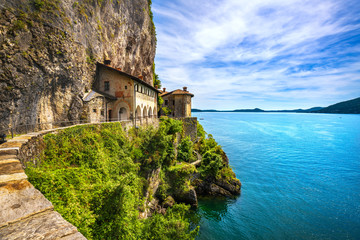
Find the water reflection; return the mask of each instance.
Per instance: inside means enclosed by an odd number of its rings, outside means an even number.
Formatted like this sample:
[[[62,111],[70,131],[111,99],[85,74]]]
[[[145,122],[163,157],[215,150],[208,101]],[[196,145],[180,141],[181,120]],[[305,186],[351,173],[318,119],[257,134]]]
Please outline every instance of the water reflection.
[[[228,212],[228,207],[236,202],[236,199],[226,198],[200,198],[199,201],[198,208],[196,212],[200,217],[203,217],[207,219],[211,219],[213,221],[221,221],[223,216]]]

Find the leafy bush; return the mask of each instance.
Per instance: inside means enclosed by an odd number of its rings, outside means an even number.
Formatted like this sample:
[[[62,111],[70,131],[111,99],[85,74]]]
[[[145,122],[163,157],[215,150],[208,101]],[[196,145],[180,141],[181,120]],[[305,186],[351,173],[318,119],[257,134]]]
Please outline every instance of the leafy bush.
[[[213,177],[217,176],[218,173],[222,166],[223,166],[221,156],[213,151],[209,150],[203,155],[202,160],[202,162],[199,171],[202,177],[215,176]]]
[[[193,153],[194,149],[193,147],[193,143],[188,135],[187,137],[183,138],[182,139],[178,147],[178,151],[177,158],[178,161],[191,162],[195,161],[196,159]]]
[[[182,163],[170,167],[167,172],[169,181],[172,187],[172,191],[175,192],[183,192],[188,190],[190,186],[190,177],[192,173],[196,172],[196,170],[195,166],[188,163],[186,163],[182,162]]]
[[[30,182],[46,196],[53,204],[55,209],[67,220],[76,226],[81,233],[88,239],[193,239],[197,231],[189,232],[189,221],[184,217],[187,207],[176,207],[164,215],[156,215],[152,218],[144,220],[139,220],[139,209],[143,208],[145,199],[144,191],[147,187],[146,172],[165,164],[170,167],[175,156],[173,146],[174,134],[181,131],[181,125],[173,119],[161,122],[159,128],[133,129],[126,135],[119,123],[111,123],[99,125],[90,125],[73,127],[60,131],[56,134],[49,134],[44,137],[46,147],[39,166],[31,166],[26,169]],[[165,197],[170,186],[165,184],[163,193]]]
[[[165,134],[169,135],[173,135],[177,133],[182,132],[183,126],[183,125],[182,121],[181,121],[166,117],[161,117],[160,120],[161,121],[160,125],[160,129],[163,131],[165,131]]]
[[[202,125],[198,122],[197,123],[197,136],[201,138],[205,138],[206,137],[206,133]]]
[[[182,204],[177,204],[167,211],[165,217],[159,214],[153,215],[145,225],[143,239],[152,239],[163,240],[167,239],[171,240],[176,239],[195,239],[195,237],[198,233],[200,227],[196,227],[193,231],[189,231],[190,226],[188,221],[186,221],[186,214],[189,210],[190,206]]]

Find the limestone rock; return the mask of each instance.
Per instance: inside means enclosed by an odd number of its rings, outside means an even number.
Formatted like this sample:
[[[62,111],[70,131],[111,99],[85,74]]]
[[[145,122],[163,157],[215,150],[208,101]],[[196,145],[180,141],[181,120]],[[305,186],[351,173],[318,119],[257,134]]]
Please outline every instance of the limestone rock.
[[[41,125],[34,125],[42,122],[41,127],[46,127],[48,122],[73,120],[78,119],[82,110],[82,104],[81,100],[85,92],[91,88],[95,75],[95,65],[96,61],[102,62],[106,59],[110,59],[113,66],[121,68],[124,72],[136,76],[142,75],[145,81],[152,84],[153,78],[153,65],[156,47],[155,31],[149,12],[148,0],[94,1],[76,1],[72,0],[48,1],[42,6],[34,1],[12,0],[2,0],[0,5],[0,132],[9,132],[8,128],[25,124],[32,124],[29,126],[17,127],[14,132],[33,131]]]
[[[230,192],[217,185],[212,183],[213,184],[210,184],[209,189],[210,191],[209,190],[209,195],[218,196],[232,196]]]
[[[189,204],[194,207],[197,207],[198,203],[197,199],[197,195],[194,187],[191,186],[189,190],[188,191],[175,194],[175,200],[178,202],[182,202],[188,204]]]
[[[239,180],[234,178],[235,179],[227,180],[227,181],[220,179],[219,181],[213,178],[205,181],[200,179],[197,179],[193,181],[197,194],[203,196],[221,196],[230,197],[235,196],[240,194],[241,186],[241,184]]]
[[[229,192],[234,195],[239,195],[240,193],[241,188],[241,184],[239,180],[235,178],[228,180],[220,179],[216,181],[216,184]]]

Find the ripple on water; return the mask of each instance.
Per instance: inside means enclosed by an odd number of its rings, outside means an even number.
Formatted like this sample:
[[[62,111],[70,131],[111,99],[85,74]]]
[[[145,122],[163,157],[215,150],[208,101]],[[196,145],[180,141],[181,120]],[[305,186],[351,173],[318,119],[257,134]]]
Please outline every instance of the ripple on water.
[[[211,133],[224,149],[237,176],[243,184],[241,196],[235,200],[226,201],[212,200],[203,200],[199,202],[198,214],[202,217],[200,223],[201,230],[198,239],[223,239],[227,240],[238,239],[359,239],[360,233],[360,183],[360,115],[285,114],[231,113],[202,113],[193,115],[205,118],[206,121],[200,121],[207,132]]]

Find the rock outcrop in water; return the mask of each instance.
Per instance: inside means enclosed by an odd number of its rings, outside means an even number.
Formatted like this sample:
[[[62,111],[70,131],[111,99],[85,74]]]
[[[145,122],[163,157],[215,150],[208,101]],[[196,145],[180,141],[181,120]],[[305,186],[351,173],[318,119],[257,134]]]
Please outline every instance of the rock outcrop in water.
[[[197,194],[201,196],[218,196],[231,197],[239,195],[241,191],[241,183],[239,179],[237,179],[235,174],[229,166],[228,158],[222,150],[222,158],[224,166],[223,170],[216,176],[210,176],[205,179],[202,179],[198,177],[193,181],[193,185],[195,186]]]
[[[110,58],[113,64],[128,73],[136,76],[142,75],[146,81],[152,85],[153,77],[153,64],[156,44],[155,33],[148,0],[114,0],[110,1],[96,0],[77,1],[73,0],[3,0],[0,5],[0,129],[7,129],[10,125],[29,124],[79,119],[82,108],[82,99],[84,92],[90,89],[95,75],[95,62]]]

